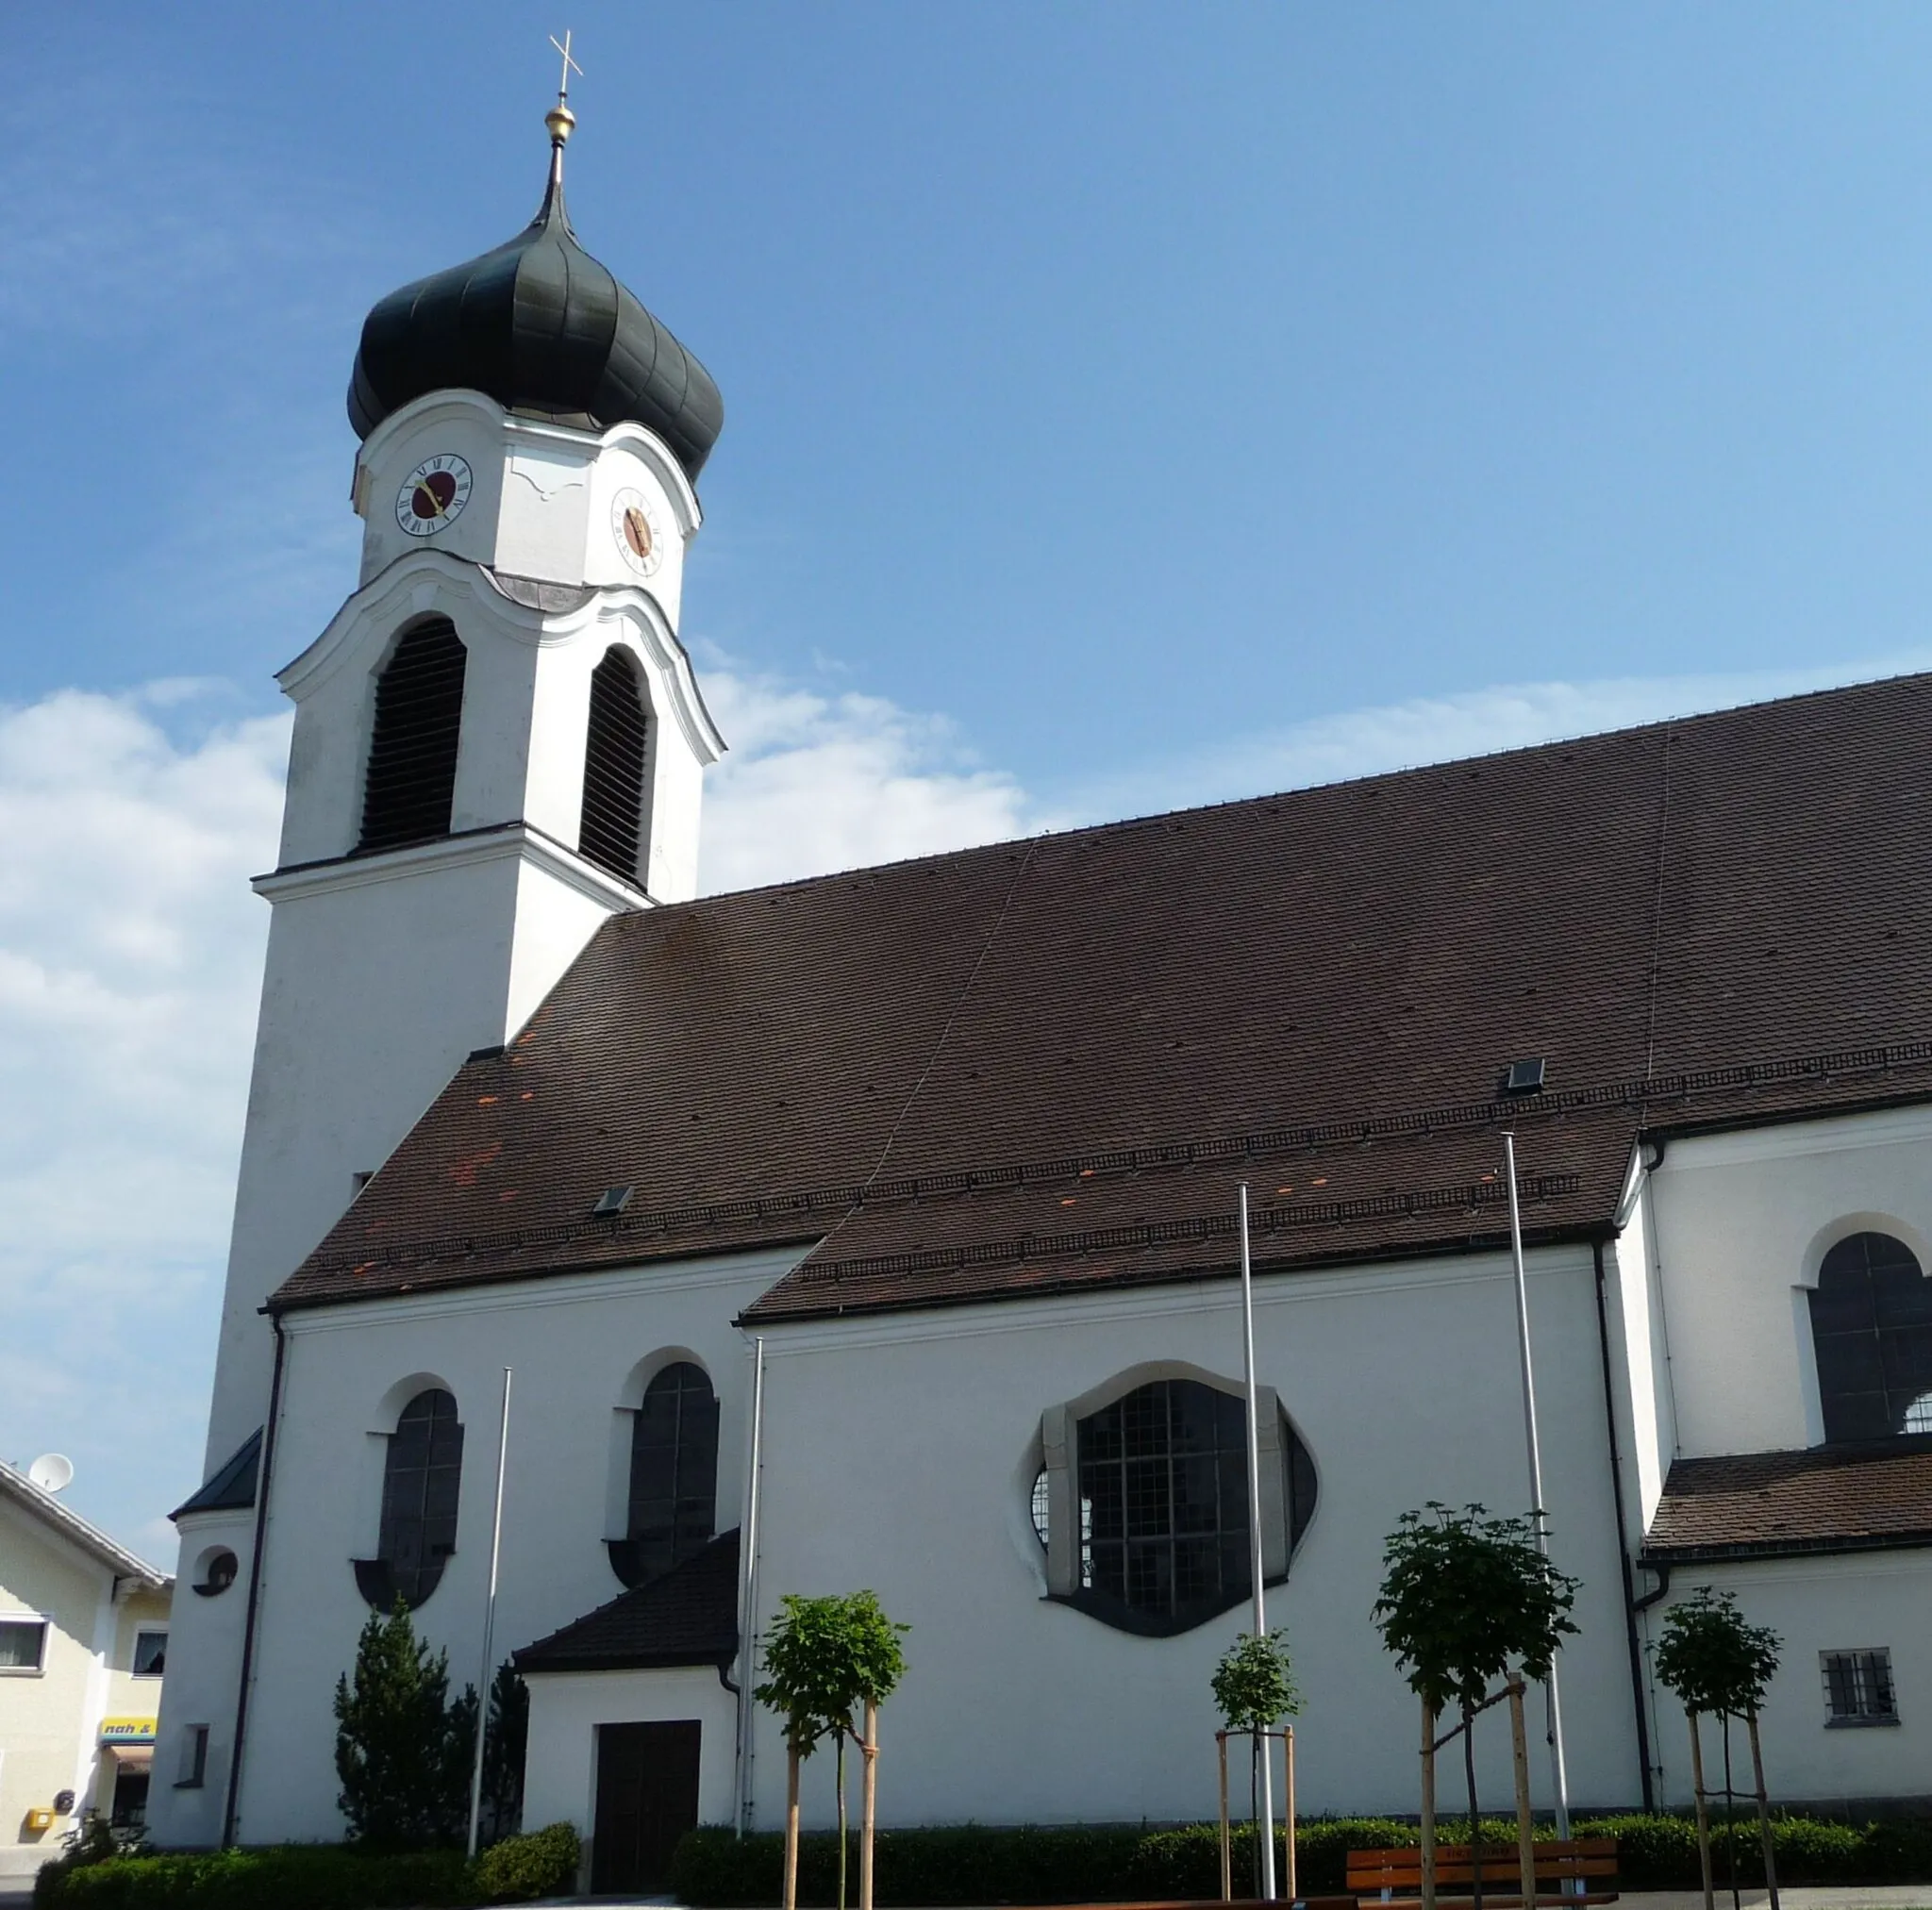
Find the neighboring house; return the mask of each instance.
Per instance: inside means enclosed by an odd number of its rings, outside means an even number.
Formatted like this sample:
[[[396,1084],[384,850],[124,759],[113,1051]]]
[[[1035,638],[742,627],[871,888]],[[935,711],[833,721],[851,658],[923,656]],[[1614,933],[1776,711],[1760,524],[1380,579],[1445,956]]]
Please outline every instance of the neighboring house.
[[[173,1581],[92,1525],[16,1469],[0,1462],[0,1883],[30,1877],[59,1849],[61,1836],[90,1809],[130,1828],[144,1821],[167,1651]]]
[[[1600,1805],[1686,1800],[1683,1719],[1650,1674],[1668,1601],[1721,1582],[1788,1640],[1764,1744],[1780,1798],[1924,1798],[1932,1769],[1932,677],[1905,678],[1489,758],[699,899],[699,785],[722,748],[677,628],[697,476],[722,419],[710,379],[577,242],[561,209],[561,133],[542,212],[510,245],[376,305],[352,378],[361,582],[279,681],[297,706],[272,922],[203,1486],[178,1513],[188,1573],[162,1752],[207,1781],[161,1792],[157,1835],[180,1845],[339,1835],[330,1694],[368,1615],[404,1598],[460,1684],[480,1678],[486,1608],[532,1685],[526,1816],[580,1824],[598,1887],[657,1887],[681,1824],[781,1818],[785,1763],[774,1719],[740,1706],[779,1597],[872,1586],[912,1632],[878,1787],[887,1822],[1181,1819],[1215,1810],[1210,1671],[1248,1618],[1250,1530],[1236,1212],[1252,1194],[1262,1564],[1305,1689],[1297,1781],[1309,1810],[1414,1810],[1418,1716],[1371,1621],[1387,1533],[1425,1501],[1529,1509],[1503,1132],[1517,1131],[1546,1502],[1582,1628],[1562,1655],[1572,1796]],[[514,1368],[499,1579],[491,1545],[504,1369]],[[822,561],[863,561],[864,528],[819,500]],[[763,1373],[758,1520],[750,1528],[754,1374]],[[1507,1732],[1480,1742],[1489,1796],[1508,1785]],[[1156,512],[1149,561],[1183,560]]]

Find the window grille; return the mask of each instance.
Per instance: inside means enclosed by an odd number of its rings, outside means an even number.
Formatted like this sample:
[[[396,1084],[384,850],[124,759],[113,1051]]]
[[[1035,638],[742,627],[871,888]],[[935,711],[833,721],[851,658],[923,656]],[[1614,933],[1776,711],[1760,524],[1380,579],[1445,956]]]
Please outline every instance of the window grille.
[[[705,1548],[714,1536],[719,1407],[706,1375],[694,1363],[677,1362],[655,1375],[634,1418],[629,1479],[628,1534],[634,1584],[649,1583]]]
[[[466,667],[466,651],[449,619],[432,618],[405,634],[378,679],[358,853],[372,853],[446,835],[450,831]]]
[[[1817,1286],[1808,1296],[1825,1437],[1830,1441],[1874,1439],[1932,1430],[1932,1287],[1907,1246],[1890,1236],[1866,1231],[1838,1242],[1824,1256]]]
[[[641,687],[634,664],[625,651],[613,646],[592,672],[579,845],[585,857],[628,882],[637,882],[650,733]]]
[[[456,1546],[463,1435],[453,1395],[440,1388],[421,1392],[404,1408],[386,1455],[378,1556],[393,1590],[413,1609],[431,1596]]]
[[[1897,1722],[1889,1649],[1876,1649],[1822,1653],[1821,1665],[1829,1724],[1845,1725]]]

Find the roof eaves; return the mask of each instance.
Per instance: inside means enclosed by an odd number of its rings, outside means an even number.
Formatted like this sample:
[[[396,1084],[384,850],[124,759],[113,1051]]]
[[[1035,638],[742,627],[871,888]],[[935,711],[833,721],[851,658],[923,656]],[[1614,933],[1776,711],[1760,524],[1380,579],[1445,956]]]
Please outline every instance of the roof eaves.
[[[0,1460],[0,1491],[118,1576],[135,1580],[156,1590],[172,1585],[172,1577],[144,1561],[59,1502],[9,1464]]]

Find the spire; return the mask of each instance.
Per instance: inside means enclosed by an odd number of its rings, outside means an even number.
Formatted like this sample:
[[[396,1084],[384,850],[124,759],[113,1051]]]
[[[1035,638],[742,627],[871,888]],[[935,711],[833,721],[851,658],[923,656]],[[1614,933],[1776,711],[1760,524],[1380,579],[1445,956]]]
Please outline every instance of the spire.
[[[551,44],[560,56],[562,63],[557,105],[545,115],[545,125],[551,136],[552,149],[548,197],[553,198],[561,191],[563,150],[576,123],[567,102],[569,81],[573,71],[582,77],[582,70],[573,58],[571,51],[572,32],[568,28],[561,43],[553,35],[549,36]]]

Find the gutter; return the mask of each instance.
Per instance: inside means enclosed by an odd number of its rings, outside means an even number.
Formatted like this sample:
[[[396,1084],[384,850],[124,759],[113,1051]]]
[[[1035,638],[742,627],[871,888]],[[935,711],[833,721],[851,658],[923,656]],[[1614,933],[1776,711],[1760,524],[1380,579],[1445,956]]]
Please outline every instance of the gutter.
[[[1607,1320],[1603,1239],[1592,1241],[1595,1295],[1606,1413],[1607,1439],[1625,1611],[1626,1632],[1643,1810],[1648,1814],[1656,1810],[1655,1785],[1638,1617],[1641,1606],[1637,1601],[1624,1500]]]
[[[255,1528],[234,1730],[221,1843],[224,1849],[234,1846],[263,1566],[263,1558],[287,1343],[279,1314],[264,1307],[275,1334],[275,1355],[269,1405],[258,1470]]]

